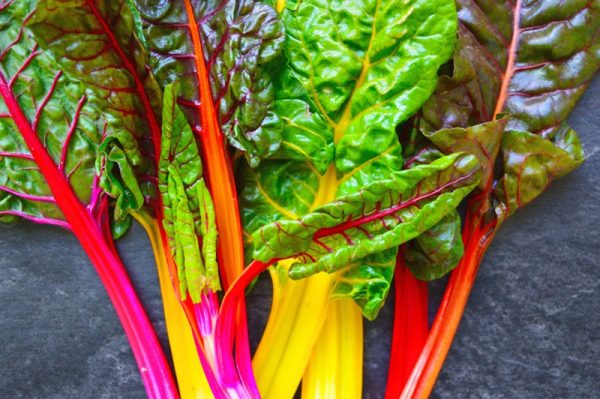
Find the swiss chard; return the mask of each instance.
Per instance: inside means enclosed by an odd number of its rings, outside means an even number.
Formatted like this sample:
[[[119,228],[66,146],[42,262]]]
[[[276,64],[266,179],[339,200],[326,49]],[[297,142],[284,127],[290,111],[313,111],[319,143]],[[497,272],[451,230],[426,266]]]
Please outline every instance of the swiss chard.
[[[595,2],[575,1],[538,3],[521,1],[501,3],[489,1],[458,0],[459,40],[454,57],[454,76],[441,78],[437,91],[423,108],[423,122],[419,128],[439,147],[447,151],[465,150],[475,142],[488,153],[482,158],[480,149],[473,152],[480,158],[489,178],[469,203],[463,237],[466,243],[465,255],[451,278],[424,351],[402,397],[425,397],[429,394],[454,335],[482,258],[495,233],[506,217],[538,196],[553,180],[566,174],[578,166],[584,158],[576,134],[566,124],[565,120],[600,64],[597,39],[600,28],[599,10]],[[499,139],[492,124],[507,123],[501,130],[498,163],[493,151]]]
[[[100,143],[103,139],[113,138],[125,144],[126,151],[141,165],[142,161],[135,139],[136,129],[129,130],[127,123],[146,123],[139,108],[135,107],[140,94],[133,90],[120,90],[134,84],[124,65],[115,65],[112,71],[117,78],[106,81],[102,87],[71,80],[34,40],[26,29],[27,23],[34,28],[47,13],[46,3],[34,4],[28,1],[6,3],[0,6],[0,105],[1,150],[3,166],[0,170],[2,182],[2,204],[0,210],[3,221],[15,216],[41,223],[56,225],[69,229],[77,237],[96,269],[119,316],[129,339],[149,397],[158,398],[177,398],[178,393],[168,365],[150,322],[138,299],[114,247],[109,226],[108,198],[102,190],[95,167]],[[106,46],[105,51],[88,53],[90,59],[102,63],[114,56],[114,48]],[[107,99],[106,93],[114,93],[116,98],[123,100],[119,106]],[[47,32],[49,37],[63,37],[70,35],[65,31]],[[120,118],[124,114],[130,116],[127,122]],[[106,164],[99,162],[101,169]]]
[[[298,217],[332,201],[339,195],[349,194],[374,181],[400,169],[402,165],[400,146],[395,131],[396,125],[406,119],[420,107],[435,87],[437,68],[450,56],[455,28],[454,6],[451,1],[402,3],[397,1],[324,3],[306,1],[288,3],[281,9],[286,32],[285,51],[288,64],[281,62],[275,70],[275,109],[283,122],[281,149],[254,172],[246,172],[241,197],[245,226],[249,233],[264,224],[282,218]],[[352,296],[363,306],[368,304],[370,318],[375,315],[388,291],[394,263],[394,253],[384,259],[365,259],[354,267],[329,277],[321,276],[298,282],[286,282],[287,290],[303,291],[303,298],[325,298],[320,308],[310,307],[314,326],[309,329],[305,323],[302,337],[291,334],[295,322],[284,314],[294,315],[295,300],[281,291],[281,311],[272,315],[255,357],[254,366],[260,389],[276,397],[289,396],[294,385],[276,375],[293,376],[298,381],[307,350],[286,354],[268,348],[283,347],[282,337],[291,337],[288,346],[299,348],[312,347],[324,316],[323,307],[331,292],[336,297]],[[345,328],[363,328],[355,325]],[[281,364],[291,365],[284,369]]]

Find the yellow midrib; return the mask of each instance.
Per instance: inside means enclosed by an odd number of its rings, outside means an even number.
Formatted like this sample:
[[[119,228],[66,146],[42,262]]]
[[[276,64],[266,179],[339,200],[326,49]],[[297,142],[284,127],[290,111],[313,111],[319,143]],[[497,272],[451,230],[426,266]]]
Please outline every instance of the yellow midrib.
[[[297,362],[291,362],[292,358],[298,359],[305,358],[308,365],[311,352],[306,345],[314,345],[324,322],[329,302],[327,298],[336,278],[336,273],[315,275],[300,281],[289,281],[287,285],[281,289],[274,289],[273,309],[277,309],[279,316],[274,318],[272,312],[253,362],[258,383],[264,398],[281,398],[295,391],[294,379],[295,370],[288,369],[292,363],[297,366]],[[369,55],[375,35],[376,12],[373,21],[372,35],[359,76],[356,81],[353,91],[345,106],[337,123],[332,121],[324,112],[325,117],[334,131],[334,143],[338,144],[353,120],[351,105],[353,96],[357,89],[364,84],[371,64]],[[325,174],[320,177],[319,187],[310,210],[311,211],[335,200],[340,182],[337,178],[335,165],[332,161]],[[352,357],[362,359],[362,316],[359,308],[354,304],[353,313],[356,327],[353,341],[357,345],[352,352]],[[342,371],[346,376],[353,375],[352,379],[358,383],[346,389],[351,392],[360,394],[360,370],[356,373],[351,364],[345,366]],[[290,331],[285,326],[295,326],[302,315],[309,318],[300,330],[294,328]],[[278,0],[276,6],[279,13],[285,6],[285,0]],[[293,345],[302,341],[306,346]],[[274,286],[278,284],[279,280],[273,279]],[[318,302],[322,307],[313,308]],[[353,347],[345,343],[344,348]],[[322,296],[322,301],[315,299]],[[307,302],[308,297],[313,300]],[[289,298],[292,293],[294,298]]]

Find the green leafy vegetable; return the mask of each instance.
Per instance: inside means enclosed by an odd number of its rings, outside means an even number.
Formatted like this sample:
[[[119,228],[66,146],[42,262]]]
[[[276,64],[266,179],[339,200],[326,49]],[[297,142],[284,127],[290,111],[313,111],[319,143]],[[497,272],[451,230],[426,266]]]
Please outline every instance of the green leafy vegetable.
[[[442,77],[435,94],[423,107],[421,130],[441,148],[451,149],[458,147],[472,151],[482,160],[487,180],[469,202],[463,234],[465,241],[465,253],[451,279],[427,343],[407,386],[389,386],[388,393],[403,391],[402,396],[427,397],[430,393],[463,312],[480,263],[492,239],[506,217],[538,196],[555,179],[565,175],[578,166],[584,158],[576,133],[566,125],[566,118],[600,65],[600,45],[597,39],[600,31],[600,9],[595,1],[578,0],[535,2],[517,1],[509,2],[457,0],[459,21],[459,41],[454,57],[453,77]],[[455,135],[448,136],[448,132],[457,132],[464,136],[457,140]],[[493,155],[499,141],[498,163]],[[466,149],[473,146],[473,140],[480,148]],[[441,129],[444,133],[435,137],[436,131]]]
[[[112,241],[108,220],[108,198],[99,186],[99,178],[95,172],[96,162],[103,168],[106,164],[97,160],[100,142],[105,138],[128,140],[130,136],[109,120],[115,110],[105,92],[120,91],[119,80],[102,81],[103,88],[89,84],[88,80],[75,79],[60,69],[48,52],[42,50],[24,27],[28,23],[36,24],[53,13],[50,9],[61,11],[48,2],[20,1],[0,4],[0,153],[3,166],[0,170],[0,216],[3,222],[9,217],[17,216],[37,222],[58,225],[71,230],[90,258],[115,308],[130,343],[149,397],[154,398],[175,398],[178,394],[170,369],[152,326],[133,288]],[[70,30],[47,32],[47,37],[70,36]],[[112,73],[131,78],[124,69],[111,64]],[[86,61],[109,54],[103,51],[98,54],[91,51]],[[132,155],[139,154],[136,141],[132,139],[133,144],[129,150]],[[120,162],[121,153],[111,152],[113,162]],[[131,112],[134,119],[141,114],[132,107]],[[68,65],[70,69],[77,69],[80,65]],[[119,224],[117,231],[125,225]]]
[[[401,147],[396,134],[396,126],[417,111],[434,89],[437,81],[437,68],[451,56],[456,26],[455,9],[452,1],[418,1],[408,4],[396,1],[323,3],[316,1],[288,2],[282,14],[286,30],[285,51],[288,67],[275,68],[275,108],[283,122],[283,139],[281,149],[272,157],[278,160],[260,167],[254,172],[243,172],[242,210],[247,231],[251,233],[264,224],[283,218],[299,217],[332,201],[338,196],[351,194],[402,169]],[[366,273],[368,258],[363,258],[363,270],[347,271],[348,276],[373,274],[373,285],[383,288],[377,296],[382,301],[387,294],[394,264],[390,260],[382,270],[377,259]],[[368,292],[359,279],[346,279],[343,288],[335,288],[336,293]],[[288,173],[290,182],[284,183],[279,172],[273,174],[274,169]],[[360,286],[350,289],[347,281],[356,281]],[[387,285],[381,285],[382,277],[387,278]]]
[[[151,67],[162,85],[177,81],[181,81],[180,105],[198,134],[208,129],[202,115],[207,105],[202,103],[210,99],[211,107],[216,111],[215,119],[233,146],[244,151],[250,162],[257,165],[259,159],[278,150],[281,139],[281,122],[273,110],[274,91],[270,76],[260,67],[278,56],[282,48],[283,34],[281,23],[273,9],[256,1],[210,1],[198,4],[189,1],[156,3],[155,1],[133,0],[142,19],[148,46],[152,52]],[[204,95],[201,90],[209,90]]]
[[[210,194],[202,176],[202,165],[193,133],[183,113],[176,104],[176,88],[172,84],[165,87],[162,131],[161,154],[159,165],[159,179],[158,184],[163,203],[164,216],[163,225],[169,241],[169,247],[178,269],[181,297],[185,299],[188,291],[194,303],[200,302],[202,292],[207,288],[214,292],[220,289],[216,252],[217,231],[215,222],[214,209]]]
[[[435,95],[424,105],[422,129],[427,136],[438,135],[434,143],[443,149],[457,147],[435,130],[459,127],[473,131],[475,125],[481,124],[483,129],[503,114],[507,114],[506,133],[501,140],[501,147],[504,175],[496,185],[498,216],[502,219],[540,194],[552,180],[568,173],[582,162],[582,152],[576,134],[565,125],[566,118],[600,64],[596,35],[600,27],[600,11],[593,3],[578,1],[539,4],[518,2],[514,8],[507,3],[484,2],[479,5],[463,0],[457,2],[459,11],[459,42],[454,58],[454,77],[442,77]],[[494,135],[480,134],[476,141],[488,149],[488,168],[496,162],[490,149],[498,138],[496,127]],[[547,168],[530,162],[534,159],[552,160],[553,166]],[[526,177],[521,183],[519,169],[535,174],[536,178]],[[516,140],[507,136],[521,137],[528,133],[531,138]],[[468,141],[461,139],[461,151]],[[528,199],[521,202],[520,196]]]
[[[61,1],[59,6],[52,0],[39,0],[36,12],[27,24],[37,43],[48,52],[71,78],[83,83],[87,88],[88,102],[102,102],[102,116],[101,125],[106,137],[100,149],[100,157],[97,161],[97,169],[102,172],[101,186],[116,199],[115,218],[128,218],[128,210],[140,210],[147,198],[154,196],[155,189],[151,177],[155,166],[153,160],[156,155],[150,138],[157,142],[160,138],[160,112],[162,95],[155,80],[146,68],[147,58],[139,39],[133,29],[133,16],[125,0],[106,2],[94,2],[82,0]]]
[[[404,256],[407,265],[415,277],[426,281],[436,279],[442,277],[454,268],[463,256],[464,250],[461,234],[461,222],[459,214],[455,211],[448,214],[437,224],[408,243]]]
[[[395,247],[419,235],[433,226],[457,206],[479,181],[480,176],[478,163],[473,156],[456,154],[442,158],[430,164],[391,174],[389,179],[365,187],[357,193],[344,196],[296,220],[281,220],[262,228],[254,234],[255,258],[265,262],[273,258],[284,258],[298,256],[299,262],[290,268],[291,278],[301,278],[320,271],[334,272],[348,263],[374,253]]]

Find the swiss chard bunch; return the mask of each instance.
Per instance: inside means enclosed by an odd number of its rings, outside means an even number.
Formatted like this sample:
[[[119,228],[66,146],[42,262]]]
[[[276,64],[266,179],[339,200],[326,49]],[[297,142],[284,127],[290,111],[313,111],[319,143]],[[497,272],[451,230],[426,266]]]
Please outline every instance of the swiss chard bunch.
[[[47,24],[55,6],[45,2],[19,1],[0,4],[0,163],[0,214],[3,222],[9,222],[18,217],[39,223],[59,226],[73,232],[88,255],[107,291],[128,337],[149,397],[156,398],[175,398],[179,395],[168,364],[152,327],[129,279],[112,241],[111,222],[113,218],[109,196],[104,192],[98,170],[105,171],[109,159],[128,158],[132,168],[142,175],[148,170],[147,155],[140,144],[145,131],[151,129],[155,121],[144,113],[153,110],[147,94],[153,87],[135,78],[136,70],[125,56],[122,46],[129,46],[128,54],[138,46],[137,38],[129,36],[126,42],[118,42],[104,21],[119,14],[119,9],[89,4],[88,23],[96,24],[91,47],[77,32]],[[58,43],[57,48],[69,49],[71,57],[59,64],[53,56],[44,50],[50,41]],[[119,143],[107,158],[100,155],[106,142]],[[84,79],[75,79],[72,70],[79,70]],[[135,197],[126,201],[143,201],[143,197]],[[117,233],[123,224],[114,224]],[[70,8],[65,2],[63,11]]]
[[[505,2],[453,0],[397,0],[324,2],[312,0],[266,2],[247,0],[153,2],[144,0],[23,0],[0,3],[0,220],[7,223],[18,217],[71,230],[84,247],[106,287],[132,345],[149,397],[292,398],[302,380],[302,397],[362,397],[363,319],[375,319],[396,279],[396,308],[387,397],[428,397],[453,337],[481,260],[495,233],[507,217],[539,195],[554,180],[570,172],[584,160],[577,136],[564,121],[599,66],[600,9],[595,2]],[[144,226],[153,244],[178,388],[112,241],[128,229],[132,217]],[[252,359],[246,321],[245,288],[267,268],[273,281],[273,301],[265,332]],[[428,332],[426,282],[453,271],[433,328]]]

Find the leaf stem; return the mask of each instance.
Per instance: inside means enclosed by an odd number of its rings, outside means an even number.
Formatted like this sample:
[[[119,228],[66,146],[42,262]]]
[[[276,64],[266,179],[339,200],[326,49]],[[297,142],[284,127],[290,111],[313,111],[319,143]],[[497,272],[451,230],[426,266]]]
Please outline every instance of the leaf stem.
[[[164,309],[165,321],[180,393],[182,399],[201,399],[214,397],[201,364],[190,323],[180,302],[171,278],[167,258],[167,248],[162,239],[158,221],[144,214],[133,213],[134,217],[144,228],[150,240],[155,257]]]
[[[465,255],[457,267],[452,273],[426,343],[405,387],[400,398],[405,399],[428,398],[432,390],[456,333],[483,257],[496,231],[496,221],[483,225],[482,208],[469,206],[475,211],[468,212],[463,238],[466,243]],[[475,197],[470,202],[470,206],[479,199]]]
[[[416,279],[405,263],[403,247],[400,247],[397,257],[395,273],[395,307],[391,354],[385,398],[390,399],[399,397],[419,357],[428,336],[428,294],[427,283]]]
[[[333,398],[360,399],[362,395],[363,349],[363,317],[360,309],[354,301],[346,298],[332,301],[329,305],[326,319],[318,339],[313,348],[310,361],[306,368],[302,383],[302,399],[324,399]]]

